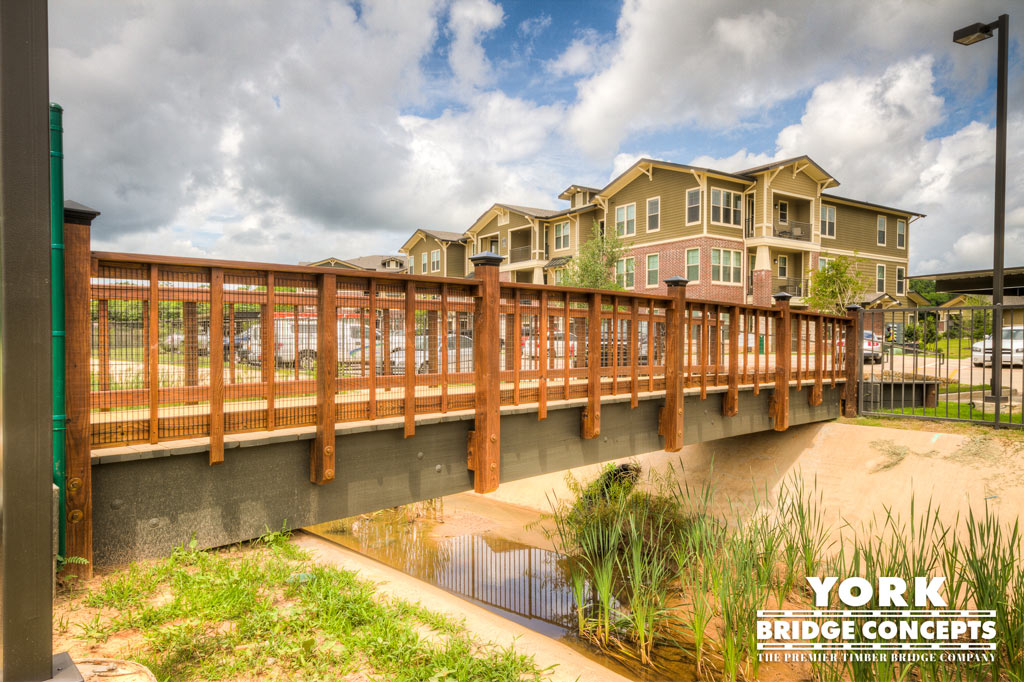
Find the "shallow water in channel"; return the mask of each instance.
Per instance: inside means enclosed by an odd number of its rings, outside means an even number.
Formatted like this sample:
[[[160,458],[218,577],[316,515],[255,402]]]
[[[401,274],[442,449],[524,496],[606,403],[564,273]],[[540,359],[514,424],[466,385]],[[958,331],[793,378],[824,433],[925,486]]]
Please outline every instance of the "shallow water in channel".
[[[576,611],[566,559],[556,552],[504,539],[490,532],[440,537],[434,531],[443,518],[443,500],[407,508],[401,508],[317,525],[307,530],[449,592],[505,618],[564,643],[591,659],[624,676],[640,682],[685,681],[697,679],[692,665],[673,649],[666,648],[658,653],[659,670],[644,670],[636,661],[620,660],[601,651],[576,634]]]

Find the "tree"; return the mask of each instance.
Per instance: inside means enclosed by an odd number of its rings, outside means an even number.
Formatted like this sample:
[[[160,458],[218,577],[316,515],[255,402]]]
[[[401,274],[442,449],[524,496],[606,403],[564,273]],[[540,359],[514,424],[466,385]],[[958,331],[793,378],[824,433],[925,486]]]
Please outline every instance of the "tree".
[[[807,303],[813,309],[820,312],[846,315],[846,306],[860,301],[870,285],[865,275],[856,271],[860,260],[842,256],[828,262],[823,268],[815,270],[811,279],[811,295],[807,297]]]
[[[924,298],[933,306],[937,306],[947,302],[953,298],[954,294],[936,292],[936,284],[935,280],[911,280],[909,283],[910,290],[916,292]]]
[[[615,278],[614,269],[617,261],[621,258],[627,249],[614,230],[606,230],[603,235],[596,221],[593,225],[591,238],[582,244],[577,255],[570,262],[566,268],[563,282],[566,286],[600,289],[623,290]]]

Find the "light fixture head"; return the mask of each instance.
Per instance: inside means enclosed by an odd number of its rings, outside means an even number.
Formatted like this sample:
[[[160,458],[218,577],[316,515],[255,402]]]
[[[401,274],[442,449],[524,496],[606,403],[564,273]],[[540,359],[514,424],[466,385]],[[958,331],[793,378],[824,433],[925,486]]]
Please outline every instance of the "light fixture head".
[[[992,28],[989,24],[975,23],[958,30],[953,33],[953,42],[964,45],[970,45],[992,37]]]

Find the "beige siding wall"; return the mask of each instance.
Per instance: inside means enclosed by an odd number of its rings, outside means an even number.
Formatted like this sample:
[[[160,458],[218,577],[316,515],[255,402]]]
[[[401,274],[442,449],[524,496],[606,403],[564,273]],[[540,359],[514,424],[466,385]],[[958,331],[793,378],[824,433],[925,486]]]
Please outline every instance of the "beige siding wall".
[[[467,249],[463,244],[453,243],[449,243],[447,250],[447,266],[445,275],[452,277],[463,277],[466,273],[466,263]]]
[[[610,198],[608,210],[607,227],[615,230],[615,213],[617,207],[635,203],[636,207],[636,235],[625,238],[628,245],[636,245],[697,235],[703,232],[700,225],[685,226],[685,190],[700,186],[693,174],[664,169],[653,168],[651,179],[645,174],[638,177]],[[656,232],[647,231],[647,211],[646,200],[654,197],[660,197],[660,227]]]
[[[531,224],[529,219],[521,214],[513,212],[510,214],[508,224],[502,225],[498,225],[498,221],[497,217],[492,218],[487,224],[478,231],[477,236],[481,245],[482,250],[487,250],[490,237],[497,237],[499,240],[499,254],[508,258],[511,245],[509,237],[509,231]]]
[[[797,173],[795,177],[793,175],[793,167],[789,166],[780,170],[771,183],[771,189],[781,192],[813,198],[818,194],[817,183],[803,172]]]
[[[444,272],[430,272],[430,252],[434,250],[442,250],[440,244],[433,238],[428,237],[418,241],[409,252],[410,264],[414,266],[412,270],[413,274],[442,275]],[[421,266],[423,253],[427,255],[427,269],[425,273]],[[442,258],[442,269],[443,267],[443,256]]]
[[[868,257],[873,254],[902,258],[907,258],[910,238],[910,227],[908,219],[906,248],[897,248],[897,220],[906,220],[905,216],[869,208],[856,207],[828,201],[826,196],[822,203],[836,207],[836,239],[822,237],[822,249],[837,249],[856,252],[863,257]],[[886,246],[877,246],[876,221],[879,215],[886,216]]]

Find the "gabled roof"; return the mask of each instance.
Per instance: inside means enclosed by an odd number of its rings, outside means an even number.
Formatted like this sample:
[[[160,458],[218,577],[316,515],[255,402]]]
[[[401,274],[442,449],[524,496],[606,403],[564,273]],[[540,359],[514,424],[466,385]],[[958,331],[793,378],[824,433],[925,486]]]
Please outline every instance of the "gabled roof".
[[[546,209],[501,203],[495,203],[482,213],[467,230],[463,237],[467,237],[488,222],[491,216],[501,214],[501,210],[515,212],[530,218],[545,219],[571,214],[582,209]]]
[[[575,194],[581,191],[595,194],[601,191],[599,189],[575,184],[572,184],[560,193],[557,198],[564,200],[569,200]]]
[[[345,259],[334,257],[328,257],[320,260],[307,262],[300,261],[298,265],[318,267],[338,267],[352,269],[364,269]]]
[[[567,212],[563,209],[545,209],[500,203],[495,205],[497,205],[519,213],[528,217],[543,218],[548,218]]]
[[[347,262],[361,269],[376,271],[388,271],[384,264],[386,261],[393,260],[397,261],[401,263],[400,268],[403,269],[408,265],[406,256],[402,255],[382,254],[384,255],[371,255],[348,259]]]
[[[869,296],[863,301],[863,306],[866,308],[874,308],[884,306],[899,305],[899,300],[893,296],[885,292],[880,292]]]
[[[741,175],[752,177],[758,174],[766,172],[794,164],[809,176],[818,182],[829,180],[834,184],[833,186],[838,186],[839,182],[812,159],[806,155],[775,161],[762,165],[740,171]]]
[[[466,238],[464,234],[454,232],[444,231],[422,228],[418,228],[406,241],[399,249],[402,253],[408,253],[410,249],[414,246],[419,239],[427,237],[450,243],[461,242]]]
[[[635,179],[641,174],[647,174],[653,167],[686,172],[702,173],[745,184],[753,184],[753,179],[747,176],[711,169],[646,158],[641,158],[615,178],[607,185],[598,192],[599,196],[607,198]]]

